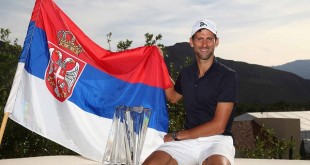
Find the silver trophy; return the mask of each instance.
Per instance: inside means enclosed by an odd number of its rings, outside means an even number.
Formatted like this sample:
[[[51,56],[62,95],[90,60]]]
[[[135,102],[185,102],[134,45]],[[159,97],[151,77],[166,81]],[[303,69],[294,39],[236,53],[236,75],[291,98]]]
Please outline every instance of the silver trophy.
[[[103,159],[103,164],[114,165],[138,165],[139,163],[142,150],[146,134],[151,113],[151,110],[148,108],[143,108],[142,106],[138,107],[118,106],[115,111],[113,120]]]

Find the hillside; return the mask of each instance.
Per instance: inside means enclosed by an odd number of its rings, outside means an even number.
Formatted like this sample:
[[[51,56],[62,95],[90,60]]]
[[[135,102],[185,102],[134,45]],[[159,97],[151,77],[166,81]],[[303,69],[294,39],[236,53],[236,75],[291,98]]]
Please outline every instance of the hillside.
[[[271,67],[275,69],[276,69],[293,73],[305,79],[309,79],[310,81],[310,60],[297,60],[292,62],[291,62],[281,65]]]
[[[290,103],[301,103],[310,101],[310,81],[302,78],[292,73],[287,72],[278,70],[268,67],[241,62],[229,60],[218,58],[219,61],[237,71],[239,78],[239,103],[274,103],[278,102],[283,101]],[[164,59],[168,65],[172,62],[175,64],[175,68],[178,72],[185,64],[186,58],[195,58],[192,50],[188,43],[178,43],[174,45],[167,47],[167,51],[168,57]]]

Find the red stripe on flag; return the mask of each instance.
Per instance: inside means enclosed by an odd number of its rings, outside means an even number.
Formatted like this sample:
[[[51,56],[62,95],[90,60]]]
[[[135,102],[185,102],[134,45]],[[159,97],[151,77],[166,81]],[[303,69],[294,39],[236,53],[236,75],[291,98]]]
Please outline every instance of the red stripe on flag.
[[[163,59],[160,54],[157,47],[153,46],[146,46],[120,52],[111,52],[102,48],[87,37],[63,11],[51,0],[37,0],[30,20],[35,22],[36,26],[44,30],[46,33],[48,41],[58,45],[62,37],[69,43],[74,36],[74,46],[80,46],[83,51],[76,54],[78,58],[95,67],[107,73],[124,81],[132,83],[142,83],[161,88],[167,88],[172,86],[170,79],[169,74]],[[68,32],[65,37],[60,35],[59,31]],[[61,47],[68,51],[72,51],[71,47]],[[153,81],[155,80],[162,80],[160,81]]]

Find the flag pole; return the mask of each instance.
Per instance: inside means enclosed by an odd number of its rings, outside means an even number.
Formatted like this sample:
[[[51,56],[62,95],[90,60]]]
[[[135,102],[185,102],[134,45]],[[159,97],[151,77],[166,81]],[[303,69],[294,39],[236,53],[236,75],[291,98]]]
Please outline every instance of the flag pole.
[[[4,132],[6,125],[9,115],[9,112],[5,112],[4,115],[1,126],[0,133],[0,146],[2,141],[2,140],[4,133]]]

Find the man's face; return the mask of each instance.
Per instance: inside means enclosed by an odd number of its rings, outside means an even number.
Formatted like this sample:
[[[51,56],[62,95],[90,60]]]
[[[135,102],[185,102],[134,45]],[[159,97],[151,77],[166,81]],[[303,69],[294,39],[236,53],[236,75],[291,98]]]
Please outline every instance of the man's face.
[[[194,51],[196,55],[197,61],[198,59],[203,60],[208,60],[212,55],[213,57],[215,48],[218,44],[218,39],[216,39],[214,34],[210,31],[206,29],[203,29],[199,31],[193,36],[195,37],[190,39],[190,44]]]

